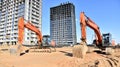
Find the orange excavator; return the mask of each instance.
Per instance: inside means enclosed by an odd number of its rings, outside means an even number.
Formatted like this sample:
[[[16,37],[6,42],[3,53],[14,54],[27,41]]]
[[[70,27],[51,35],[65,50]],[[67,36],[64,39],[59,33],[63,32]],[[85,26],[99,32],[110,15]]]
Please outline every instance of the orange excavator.
[[[86,42],[86,26],[87,26],[94,30],[95,34],[96,34],[96,38],[93,42],[97,47],[103,49],[109,46],[112,46],[112,42],[111,35],[110,33],[106,33],[101,35],[101,33],[99,28],[96,23],[95,25],[95,22],[94,22],[88,17],[83,13],[85,12],[81,12],[80,17],[81,33],[81,40],[84,42]]]
[[[115,44],[112,43],[111,34],[110,33],[102,34],[102,36],[99,28],[97,24],[94,23],[96,22],[94,22],[88,17],[83,13],[85,12],[81,12],[80,16],[80,20],[81,32],[81,43],[79,43],[83,46],[77,46],[79,47],[75,46],[74,49],[73,54],[78,55],[79,55],[79,52],[81,53],[80,56],[75,56],[77,57],[81,57],[82,55],[82,58],[84,54],[85,55],[88,50],[87,46],[85,45],[87,45],[86,38],[87,40],[86,35],[86,28],[87,26],[94,30],[95,34],[96,34],[96,38],[93,42],[93,44],[94,44],[99,48],[102,50],[106,50],[106,48],[111,46]],[[76,54],[77,52],[78,54]]]
[[[28,21],[27,23],[24,23],[24,18],[22,17],[19,18],[19,20],[18,20],[18,44],[23,48],[23,45],[22,44],[23,44],[23,37],[24,37],[24,28],[26,28],[36,33],[38,40],[37,42],[38,42],[38,48],[46,48],[46,47],[55,46],[55,41],[53,40],[50,41],[50,37],[48,35],[42,36],[42,34],[41,31],[39,31],[39,29],[36,28],[35,26]],[[27,51],[24,49],[23,50],[25,50],[25,52]],[[28,50],[27,50],[28,51]],[[51,52],[51,51],[50,52]]]

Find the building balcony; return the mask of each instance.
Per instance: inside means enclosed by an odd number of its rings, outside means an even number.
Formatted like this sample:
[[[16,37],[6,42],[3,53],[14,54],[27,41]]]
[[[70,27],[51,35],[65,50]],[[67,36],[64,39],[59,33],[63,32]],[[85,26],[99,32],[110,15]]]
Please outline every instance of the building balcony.
[[[5,21],[6,20],[2,18],[1,21]]]
[[[36,35],[29,35],[32,37],[36,37]]]
[[[18,30],[18,25],[14,25],[14,30]]]
[[[13,37],[18,37],[18,35],[12,35],[14,36],[10,36]]]
[[[14,22],[14,26],[19,24],[18,23],[18,22]]]
[[[16,21],[18,22],[18,19],[13,20]]]
[[[4,27],[4,25],[0,26],[0,28],[5,28]],[[0,29],[0,30],[1,30],[2,29]]]
[[[16,30],[14,30],[14,33],[18,33],[18,31]]]

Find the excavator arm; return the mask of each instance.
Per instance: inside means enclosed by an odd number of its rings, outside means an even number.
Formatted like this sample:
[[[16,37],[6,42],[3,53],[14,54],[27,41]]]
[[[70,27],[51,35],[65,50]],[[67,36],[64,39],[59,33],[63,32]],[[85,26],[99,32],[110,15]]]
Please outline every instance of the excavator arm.
[[[42,42],[42,33],[38,30],[40,29],[37,29],[34,25],[29,22],[25,24],[25,27],[32,31],[36,33],[38,39],[38,43],[41,44]]]
[[[97,45],[102,45],[102,37],[98,26],[96,25],[98,24],[96,24],[88,17],[83,13],[85,12],[81,12],[80,16],[80,20],[81,30],[81,40],[85,42],[86,42],[86,26],[87,26],[94,30],[94,31],[96,35],[96,38],[97,40],[96,39],[97,43],[96,41]]]
[[[34,25],[29,22],[28,21],[25,25],[24,20],[24,18],[20,17],[22,18],[19,18],[18,23],[18,31],[19,29],[18,34],[18,40],[19,44],[22,44],[23,40],[24,32],[24,28],[26,28],[36,33],[38,39],[38,43],[41,44],[42,42],[42,33],[38,30],[40,29],[37,29]]]

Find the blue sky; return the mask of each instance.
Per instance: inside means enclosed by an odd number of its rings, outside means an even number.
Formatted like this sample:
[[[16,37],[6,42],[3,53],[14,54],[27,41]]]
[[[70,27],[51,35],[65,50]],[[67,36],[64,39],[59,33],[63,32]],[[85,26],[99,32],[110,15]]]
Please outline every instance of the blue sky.
[[[60,5],[60,3],[65,3],[69,1],[70,2],[74,4],[75,6],[76,22],[77,39],[77,42],[80,42],[81,34],[80,27],[79,16],[81,11],[84,11],[86,15],[92,19],[100,28],[101,33],[108,33],[108,32],[112,34],[112,39],[114,39],[116,43],[120,43],[120,29],[119,31],[120,27],[120,0],[43,0],[42,3],[42,31],[43,35],[50,34],[50,7],[54,7],[55,6]],[[92,42],[94,35],[94,31],[92,29],[88,28],[87,29],[87,41],[88,43],[92,43]]]

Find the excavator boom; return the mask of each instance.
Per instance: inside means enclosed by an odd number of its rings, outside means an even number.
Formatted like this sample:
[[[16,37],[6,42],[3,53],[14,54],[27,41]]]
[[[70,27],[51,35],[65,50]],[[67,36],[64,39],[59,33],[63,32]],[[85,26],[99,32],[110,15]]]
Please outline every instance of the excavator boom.
[[[25,27],[32,31],[36,33],[38,40],[39,43],[42,42],[42,33],[38,30],[40,29],[37,29],[34,25],[29,22],[25,24]]]
[[[98,26],[96,25],[98,24],[96,24],[88,17],[83,13],[85,12],[81,12],[80,17],[81,31],[81,39],[86,42],[86,26],[87,26],[94,30],[95,33],[97,37],[96,40],[97,38],[96,42],[97,40],[97,46],[98,44],[101,45],[102,43],[102,37]]]
[[[22,44],[23,40],[24,32],[24,18],[20,17],[18,20],[18,43],[21,44]]]
[[[18,30],[19,28],[18,37],[18,41],[21,45],[23,41],[24,32],[24,28],[27,28],[32,31],[36,33],[38,39],[38,43],[41,44],[42,42],[42,33],[38,30],[40,29],[37,29],[34,25],[29,22],[28,21],[25,25],[24,20],[24,18],[20,17],[18,23]]]

